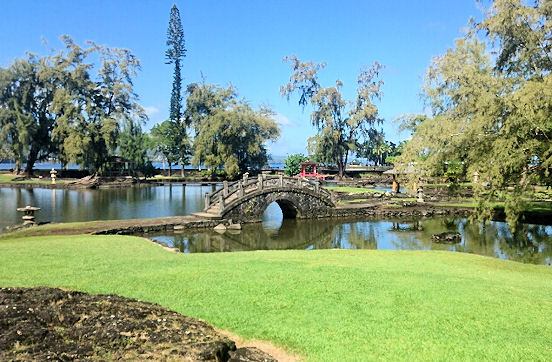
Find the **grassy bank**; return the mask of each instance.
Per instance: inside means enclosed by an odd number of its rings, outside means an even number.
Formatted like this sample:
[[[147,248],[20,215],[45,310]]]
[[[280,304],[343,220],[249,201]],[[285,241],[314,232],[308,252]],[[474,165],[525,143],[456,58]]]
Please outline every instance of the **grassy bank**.
[[[354,193],[352,194],[359,193],[385,193],[385,191],[373,189],[373,188],[354,187],[338,186],[325,186],[325,188],[331,191],[349,193]]]
[[[341,250],[246,252],[189,255],[170,253],[155,244],[136,237],[79,235],[0,240],[0,286],[58,286],[95,293],[113,293],[161,304],[184,314],[204,319],[217,327],[230,330],[247,338],[270,340],[302,355],[308,360],[427,360],[476,359],[499,360],[551,360],[552,330],[552,268],[521,264],[465,254],[445,252],[406,252]]]
[[[29,185],[29,184],[34,185],[51,185],[51,178],[41,178],[35,177],[28,179],[19,180],[15,181],[15,179],[22,176],[17,176],[12,174],[6,173],[0,173],[0,183],[5,184],[10,184],[16,185],[20,184]],[[57,179],[55,184],[63,184],[67,183],[67,180]]]

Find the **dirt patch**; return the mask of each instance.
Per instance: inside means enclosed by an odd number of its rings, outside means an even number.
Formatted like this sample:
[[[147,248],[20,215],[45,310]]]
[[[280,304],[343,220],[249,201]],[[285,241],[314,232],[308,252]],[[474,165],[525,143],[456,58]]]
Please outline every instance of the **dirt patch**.
[[[288,352],[284,349],[266,341],[256,340],[246,340],[239,336],[228,331],[224,330],[216,330],[220,333],[225,336],[234,341],[238,349],[250,349],[254,348],[265,352],[271,355],[277,360],[281,362],[296,362],[301,361],[301,357],[297,355]]]
[[[52,288],[41,287],[37,288],[0,288],[0,360],[87,360],[91,359],[122,360],[147,360],[222,361],[276,361],[271,356],[260,350],[244,348],[237,349],[234,342],[203,321],[181,315],[158,305],[113,295],[95,295]]]

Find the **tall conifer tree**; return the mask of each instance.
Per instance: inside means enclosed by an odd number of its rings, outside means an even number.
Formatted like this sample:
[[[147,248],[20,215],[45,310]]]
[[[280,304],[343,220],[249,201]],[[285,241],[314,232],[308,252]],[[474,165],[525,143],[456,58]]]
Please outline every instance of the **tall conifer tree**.
[[[179,123],[182,115],[181,104],[182,97],[181,96],[182,81],[181,76],[181,60],[185,57],[186,53],[184,35],[180,17],[179,11],[176,5],[173,5],[170,12],[170,17],[166,43],[168,47],[165,54],[167,59],[167,64],[174,64],[174,72],[170,108],[170,119],[174,122]]]
[[[179,12],[178,7],[174,4],[171,10],[169,24],[167,35],[167,43],[168,48],[166,51],[167,64],[174,64],[174,72],[170,106],[170,120],[176,131],[174,133],[175,137],[174,142],[178,149],[181,167],[181,176],[184,176],[184,164],[186,163],[190,153],[189,147],[189,143],[186,130],[187,125],[182,118],[184,112],[182,110],[182,100],[181,91],[182,87],[181,68],[181,60],[185,57],[186,53],[184,35]]]

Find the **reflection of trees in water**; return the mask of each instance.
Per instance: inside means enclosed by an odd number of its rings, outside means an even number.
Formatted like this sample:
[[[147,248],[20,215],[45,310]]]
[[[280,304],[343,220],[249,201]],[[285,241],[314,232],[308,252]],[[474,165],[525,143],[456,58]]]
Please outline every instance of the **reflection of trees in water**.
[[[493,222],[486,224],[475,222],[471,222],[466,219],[460,219],[458,224],[459,226],[459,231],[462,235],[463,241],[462,245],[458,245],[456,250],[466,252],[527,263],[542,264],[549,264],[552,256],[552,227],[548,226],[529,224],[523,224],[518,227],[513,235],[505,222]]]
[[[485,225],[483,223],[475,222],[471,222],[466,219],[460,219],[458,231],[462,234],[463,244],[458,246],[458,251],[472,253],[485,256],[498,257],[496,246],[497,231],[493,224]]]
[[[377,249],[376,226],[374,223],[358,222],[353,223],[339,224],[335,226],[331,244],[331,248],[367,249]]]
[[[499,229],[499,234],[498,245],[501,251],[508,259],[525,263],[544,264],[550,264],[552,257],[552,227],[543,225],[525,224],[520,225],[512,234],[504,222]]]
[[[392,233],[392,238],[389,240],[394,249],[401,250],[421,250],[428,249],[430,246],[423,236],[427,227],[424,220],[414,219],[408,219],[402,220],[394,219],[391,223],[391,227],[388,228],[388,232]]]
[[[228,230],[223,234],[218,234],[212,230],[189,232],[174,235],[174,246],[182,251],[195,252],[264,250],[346,248],[359,249],[377,249],[382,238],[388,238],[393,248],[401,250],[448,250],[465,252],[529,263],[542,264],[550,264],[552,257],[552,226],[532,225],[522,225],[512,235],[506,223],[492,222],[486,225],[470,222],[464,219],[447,220],[435,218],[431,219],[400,221],[364,221],[343,223],[338,220],[284,220],[281,228],[276,232],[266,231],[261,224],[245,225],[241,232]],[[459,231],[462,235],[462,242],[454,245],[432,243],[431,235],[445,231]]]

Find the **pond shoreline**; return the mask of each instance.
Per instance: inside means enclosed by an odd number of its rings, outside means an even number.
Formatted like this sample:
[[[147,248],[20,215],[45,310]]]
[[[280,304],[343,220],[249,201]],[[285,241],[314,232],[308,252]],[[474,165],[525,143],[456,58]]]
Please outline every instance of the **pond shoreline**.
[[[18,188],[31,189],[35,188],[50,189],[72,189],[76,190],[89,189],[120,188],[125,187],[144,187],[161,186],[169,184],[181,184],[186,185],[190,184],[209,185],[214,185],[222,183],[222,181],[185,180],[150,180],[135,182],[110,182],[98,184],[89,184],[91,185],[77,183],[78,179],[61,179],[56,184],[36,182],[0,182],[0,187],[9,188]]]
[[[173,216],[168,217],[114,220],[102,220],[86,222],[68,223],[48,223],[3,233],[1,237],[22,237],[57,234],[62,235],[75,234],[112,235],[122,235],[141,234],[192,229],[209,229],[221,224],[226,226],[234,222],[227,219],[208,219],[195,216]],[[462,208],[440,207],[429,205],[422,207],[417,206],[398,209],[392,209],[378,208],[378,205],[369,205],[364,207],[341,207],[334,209],[334,214],[327,219],[343,219],[365,217],[416,218],[428,218],[436,216],[452,216],[465,217],[471,214],[472,210]]]

